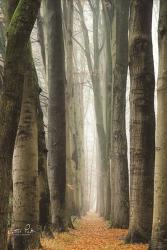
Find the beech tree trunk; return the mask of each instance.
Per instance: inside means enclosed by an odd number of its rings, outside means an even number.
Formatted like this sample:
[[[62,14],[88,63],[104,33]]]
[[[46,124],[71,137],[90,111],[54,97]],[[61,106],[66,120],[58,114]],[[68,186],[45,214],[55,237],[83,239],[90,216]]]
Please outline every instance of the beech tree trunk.
[[[166,214],[167,208],[167,170],[166,166],[167,160],[167,115],[166,117],[167,109],[167,62],[166,58],[167,50],[167,3],[165,0],[161,0],[160,3],[159,26],[158,30],[159,42],[159,70],[157,88],[157,113],[156,136],[156,152],[155,163],[154,200],[153,226],[152,231],[152,235],[150,247],[150,250],[163,250],[167,249],[167,218]]]
[[[51,220],[50,201],[50,197],[48,181],[47,170],[47,157],[46,138],[44,124],[44,117],[40,101],[39,95],[41,91],[37,81],[37,88],[39,93],[37,93],[38,97],[38,105],[37,103],[38,109],[38,159],[38,163],[39,185],[39,223],[42,229],[42,232],[47,235],[52,236],[53,236],[51,230],[50,226]],[[47,48],[45,35],[44,28],[44,16],[41,15],[41,12],[44,12],[45,5],[45,1],[43,1],[42,4],[40,11],[38,14],[37,19],[37,32],[40,45],[43,64],[45,72],[45,80],[47,83],[47,75],[46,77],[47,71],[46,72],[47,67],[47,58],[46,54]]]
[[[112,29],[112,37],[111,41],[112,45],[111,52],[112,50],[112,73],[113,71],[112,80],[112,102],[111,139],[111,180],[112,206],[113,211],[111,211],[111,221],[112,227],[119,228],[127,228],[129,223],[129,190],[128,173],[127,150],[127,144],[126,131],[125,118],[126,96],[127,69],[128,67],[128,28],[129,6],[129,0],[114,0],[112,6],[113,10]]]
[[[111,147],[111,112],[112,104],[111,106],[112,98],[112,60],[111,51],[112,53],[111,46],[111,38],[112,40],[111,26],[113,15],[112,8],[113,10],[111,1],[107,2],[107,3],[103,0],[102,0],[103,10],[104,19],[105,31],[106,42],[105,47],[105,55],[104,53],[105,59],[105,88],[105,108],[106,120],[105,118],[106,126],[106,148],[107,168],[107,192],[106,199],[105,214],[105,218],[109,220],[110,220],[111,212],[111,188],[110,175],[110,171],[111,165],[110,167]]]
[[[129,36],[129,52],[130,84],[130,161],[130,219],[129,232],[127,238],[127,242],[146,242],[150,239],[152,223],[153,201],[154,170],[155,140],[155,125],[154,102],[154,88],[155,84],[153,59],[151,30],[152,20],[152,11],[153,1],[151,0],[144,1],[138,0],[131,1]]]
[[[47,0],[47,19],[48,58],[48,76],[49,94],[48,117],[48,147],[49,151],[48,170],[48,176],[50,193],[51,203],[52,224],[55,231],[61,232],[66,230],[65,211],[65,201],[66,179],[66,138],[65,105],[65,86],[66,82],[65,73],[65,67],[64,46],[62,26],[62,19],[61,0]]]
[[[45,134],[43,118],[43,114],[39,98],[39,95],[38,98],[37,103],[38,117],[37,115],[38,123],[38,167],[39,187],[39,223],[43,232],[50,236],[52,235],[51,233],[50,226],[51,222],[50,205],[50,197],[47,172],[47,152]],[[39,88],[37,84],[38,90]],[[37,95],[39,94],[37,91]]]
[[[16,250],[19,248],[20,244],[24,245],[25,249],[35,249],[40,246],[39,241],[39,197],[38,174],[38,141],[37,118],[37,107],[36,74],[34,70],[33,63],[31,55],[31,51],[28,47],[27,54],[26,71],[25,71],[23,95],[21,111],[19,125],[16,140],[14,153],[13,160],[13,223],[12,227],[14,231],[16,228],[21,230],[24,235],[26,226],[29,224],[34,231],[35,232],[28,237],[17,236],[17,237],[13,236],[13,249]]]
[[[76,134],[74,126],[74,103],[75,99],[74,90],[74,78],[73,73],[74,75],[73,48],[73,38],[72,40],[73,32],[73,0],[66,0],[68,1],[63,1],[63,14],[64,12],[65,33],[64,31],[65,36],[66,62],[66,74],[67,78],[66,93],[66,155],[67,153],[66,160],[67,181],[66,190],[67,213],[68,219],[68,225],[73,228],[73,225],[71,220],[71,216],[77,214],[78,216],[77,205],[75,201],[76,192],[75,177],[77,173],[76,172],[76,166],[75,159],[73,159],[73,152],[75,152],[75,147],[73,134],[75,135]]]
[[[12,160],[14,148],[15,139],[18,125],[19,117],[21,106],[22,92],[24,79],[24,52],[25,48],[28,43],[30,36],[31,31],[35,22],[38,11],[40,4],[40,0],[20,0],[14,16],[12,18],[8,30],[7,45],[5,58],[4,75],[4,82],[2,90],[2,94],[0,98],[0,144],[0,187],[1,185],[0,194],[0,212],[0,250],[7,250],[7,224],[8,206],[10,186],[9,183],[11,179]]]

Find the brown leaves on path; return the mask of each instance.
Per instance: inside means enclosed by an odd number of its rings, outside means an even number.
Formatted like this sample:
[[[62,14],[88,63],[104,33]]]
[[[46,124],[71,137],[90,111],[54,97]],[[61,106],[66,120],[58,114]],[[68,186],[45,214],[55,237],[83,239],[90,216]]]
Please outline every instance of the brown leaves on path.
[[[104,220],[96,215],[90,213],[79,221],[79,225],[76,230],[72,230],[68,233],[64,233],[56,235],[55,239],[43,239],[42,244],[45,250],[128,250],[126,249],[133,250],[147,250],[147,245],[140,244],[126,245],[120,239],[127,235],[127,230],[113,229],[108,229],[106,224]]]

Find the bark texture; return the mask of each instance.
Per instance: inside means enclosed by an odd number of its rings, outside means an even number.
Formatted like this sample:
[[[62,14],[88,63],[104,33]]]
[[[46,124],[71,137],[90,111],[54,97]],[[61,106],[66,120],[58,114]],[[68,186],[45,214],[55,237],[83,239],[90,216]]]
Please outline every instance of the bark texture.
[[[129,0],[114,0],[112,6],[113,10],[112,29],[112,37],[111,41],[112,45],[111,49],[112,53],[112,71],[113,75],[112,88],[112,107],[111,144],[111,181],[112,207],[113,211],[111,211],[111,221],[112,227],[121,228],[127,228],[129,223],[129,192],[128,173],[127,150],[127,146],[126,129],[125,118],[126,96],[127,68],[128,68],[128,28],[129,6]]]
[[[156,152],[155,163],[154,198],[154,205],[153,222],[152,235],[150,247],[151,250],[163,250],[167,249],[167,218],[166,214],[167,206],[167,198],[166,200],[167,192],[167,170],[166,166],[167,158],[167,119],[166,115],[167,109],[167,64],[166,56],[167,50],[167,3],[165,0],[161,0],[160,3],[159,26],[158,30],[159,42],[159,70],[157,88],[157,116],[156,139]]]
[[[13,246],[14,250],[19,248],[20,244],[24,245],[24,249],[36,249],[39,245],[39,197],[38,174],[38,141],[37,118],[37,106],[36,75],[34,69],[32,57],[30,48],[27,48],[27,60],[24,74],[24,85],[22,103],[20,118],[17,134],[14,153],[13,160],[13,223],[12,227],[15,232],[16,228],[21,230],[23,234],[27,225],[31,225],[30,226],[34,232],[28,236],[22,237],[18,236],[18,237],[13,236]]]
[[[9,191],[9,183],[11,180],[11,172],[12,160],[14,145],[18,124],[19,117],[21,106],[22,93],[24,78],[24,71],[22,62],[24,61],[24,51],[27,44],[29,40],[30,34],[37,16],[38,11],[40,4],[40,0],[20,0],[18,5],[15,11],[9,26],[7,34],[7,45],[5,58],[4,75],[4,84],[2,90],[2,94],[0,98],[0,142],[0,187],[1,185],[0,194],[0,201],[1,199],[0,208],[0,243],[0,249],[5,250],[7,249],[7,215],[8,211]]]
[[[111,25],[113,13],[112,12],[112,6],[110,0],[107,4],[104,0],[102,2],[103,10],[105,34],[106,39],[105,48],[104,58],[105,62],[105,87],[104,85],[105,91],[105,113],[106,133],[106,149],[107,169],[107,191],[105,209],[105,218],[109,220],[110,219],[111,211],[111,193],[110,172],[110,162],[111,152],[111,110],[112,90],[112,66],[111,45],[111,36],[112,38],[111,31]]]
[[[70,1],[68,0],[63,2],[63,8],[65,28],[65,33],[64,31],[65,36],[66,62],[66,74],[67,78],[66,93],[66,166],[67,176],[66,195],[67,209],[68,223],[69,227],[73,227],[71,219],[71,216],[77,214],[77,210],[75,200],[75,191],[76,193],[74,180],[76,175],[75,166],[75,160],[74,162],[72,158],[73,154],[73,151],[75,151],[73,134],[74,128],[73,123],[74,125],[74,81],[73,72],[74,68],[73,57],[73,42],[72,38],[73,34],[73,2],[72,0]]]
[[[48,118],[48,147],[49,151],[48,170],[49,185],[50,191],[51,205],[52,223],[54,230],[59,232],[64,231],[66,227],[65,218],[65,201],[66,179],[66,133],[65,110],[65,82],[66,84],[65,71],[64,44],[63,38],[62,23],[62,19],[61,0],[56,1],[54,0],[48,0],[47,5],[47,12],[48,48],[48,75],[49,95]]]
[[[50,236],[52,236],[50,229],[51,218],[50,209],[50,197],[47,172],[47,152],[45,134],[44,123],[43,118],[43,114],[39,98],[39,96],[38,95],[37,104],[37,109],[38,113],[37,117],[38,129],[38,168],[39,188],[39,223],[43,232]],[[37,95],[39,94],[37,90]],[[37,84],[38,89],[39,91],[39,88]]]
[[[154,73],[151,30],[152,20],[152,9],[153,1],[151,0],[144,1],[138,0],[131,1],[130,16],[129,39],[129,52],[130,84],[130,161],[130,219],[129,232],[127,238],[127,242],[146,242],[150,239],[152,223],[153,201],[153,189],[155,144],[155,125],[154,102],[154,86],[155,84]]]

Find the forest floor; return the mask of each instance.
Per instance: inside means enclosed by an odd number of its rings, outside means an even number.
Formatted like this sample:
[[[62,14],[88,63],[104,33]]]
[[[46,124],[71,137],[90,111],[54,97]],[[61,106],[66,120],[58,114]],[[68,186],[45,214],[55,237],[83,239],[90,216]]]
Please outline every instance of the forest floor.
[[[77,222],[75,230],[70,230],[70,232],[56,235],[54,239],[42,239],[42,243],[44,250],[128,250],[126,249],[133,250],[147,250],[147,245],[137,244],[129,245],[125,245],[122,240],[127,234],[127,230],[113,229],[108,229],[106,222],[101,218],[100,218],[95,214],[90,213]]]

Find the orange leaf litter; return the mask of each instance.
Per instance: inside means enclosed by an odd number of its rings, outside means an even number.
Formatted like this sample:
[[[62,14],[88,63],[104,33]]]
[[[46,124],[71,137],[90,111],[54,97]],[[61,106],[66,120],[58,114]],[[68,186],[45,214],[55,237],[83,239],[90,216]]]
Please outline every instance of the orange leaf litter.
[[[133,250],[147,250],[148,246],[141,244],[124,244],[121,239],[127,235],[127,230],[113,229],[108,229],[105,221],[101,218],[94,214],[89,214],[84,217],[79,221],[79,225],[76,230],[71,230],[67,233],[63,233],[55,236],[55,239],[42,239],[42,245],[45,250],[128,250],[126,249]]]

